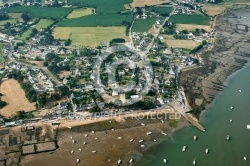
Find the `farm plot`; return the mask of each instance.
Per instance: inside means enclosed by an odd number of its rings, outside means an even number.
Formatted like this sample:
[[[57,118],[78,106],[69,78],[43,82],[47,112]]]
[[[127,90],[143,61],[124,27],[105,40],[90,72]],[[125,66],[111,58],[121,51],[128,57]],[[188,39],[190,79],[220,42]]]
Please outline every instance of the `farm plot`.
[[[67,17],[68,19],[81,17],[84,16],[93,14],[93,10],[95,9],[92,8],[83,8],[79,9],[74,9]]]
[[[154,23],[156,23],[156,20],[160,18],[152,17],[151,18],[145,19],[136,19],[132,28],[132,31],[135,32],[146,32],[151,28]]]
[[[103,13],[101,14],[110,13],[116,13],[125,9],[124,4],[127,4],[132,2],[132,0],[68,0],[68,3],[73,4],[84,4],[90,6],[88,7],[92,7],[96,8],[96,13]]]
[[[179,31],[186,30],[191,31],[197,29],[203,29],[208,32],[212,31],[211,30],[211,26],[207,25],[198,25],[184,24],[177,24],[177,28]]]
[[[171,7],[167,7],[153,6],[149,6],[145,8],[147,9],[145,10],[149,11],[158,12],[156,13],[162,14],[169,13],[173,11],[173,8]]]
[[[57,25],[61,27],[87,27],[104,26],[117,26],[122,25],[123,21],[131,22],[132,20],[132,16],[130,15],[111,14],[110,14],[99,14],[95,15],[88,15],[83,17],[75,18],[64,20],[58,23]]]
[[[22,13],[26,12],[29,13],[32,18],[51,18],[60,19],[65,17],[69,13],[74,9],[70,8],[56,7],[51,7],[33,6],[16,6],[12,7],[3,9],[5,11],[9,13]]]
[[[176,15],[172,15],[169,20],[170,22],[174,22],[178,24],[186,24],[203,25],[210,25],[210,22],[211,18],[200,14],[174,14]]]
[[[202,9],[206,11],[209,16],[214,16],[219,14],[223,12],[225,9],[223,6],[215,5],[205,5],[201,7],[203,8]]]
[[[113,39],[114,38],[124,38],[125,40],[129,40],[127,36],[125,34],[125,30],[126,28],[121,26],[117,26],[115,27],[56,27],[53,32],[53,36],[57,39],[60,39],[65,40],[69,38],[72,40],[72,45],[83,46],[96,47],[100,45],[100,41],[109,41]]]
[[[40,19],[38,23],[32,26],[27,30],[23,33],[22,34],[20,38],[18,39],[25,40],[26,40],[27,36],[28,38],[32,32],[32,29],[35,28],[38,30],[40,30],[42,28],[46,28],[52,24],[53,22],[52,20],[46,19]]]
[[[165,42],[168,47],[177,48],[183,48],[190,49],[190,50],[198,46],[199,45],[201,44],[198,42],[197,42],[190,40],[185,40],[169,39],[164,39],[160,41]]]
[[[0,110],[0,114],[4,116],[9,117],[14,114],[18,111],[22,110],[27,112],[28,111],[36,110],[34,104],[30,103],[25,96],[25,94],[23,90],[17,81],[13,79],[11,79],[3,81],[0,87],[0,91],[3,95],[0,99],[8,103],[8,105],[1,109]]]
[[[170,1],[168,0],[133,0],[132,4],[130,4],[134,7],[143,7],[147,5],[147,6],[158,5],[163,3],[167,3]]]

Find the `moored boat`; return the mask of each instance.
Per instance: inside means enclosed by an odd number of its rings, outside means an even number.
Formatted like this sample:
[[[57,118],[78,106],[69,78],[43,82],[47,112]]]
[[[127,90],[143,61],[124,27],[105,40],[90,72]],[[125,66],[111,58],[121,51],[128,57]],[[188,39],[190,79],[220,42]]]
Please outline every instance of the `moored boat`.
[[[187,151],[186,150],[186,146],[183,146],[182,151],[183,152]]]
[[[230,136],[228,134],[226,138],[229,142],[230,139]]]
[[[197,140],[197,136],[195,134],[194,139],[195,142]]]
[[[205,151],[207,155],[209,152],[209,150],[207,149]]]

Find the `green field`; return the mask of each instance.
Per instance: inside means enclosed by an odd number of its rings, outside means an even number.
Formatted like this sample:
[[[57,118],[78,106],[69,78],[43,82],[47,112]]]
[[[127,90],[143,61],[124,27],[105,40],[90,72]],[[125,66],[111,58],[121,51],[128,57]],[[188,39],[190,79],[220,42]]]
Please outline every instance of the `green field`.
[[[3,50],[3,45],[0,45],[0,65],[3,65],[6,60],[6,56],[4,54],[2,50]]]
[[[12,7],[3,9],[4,11],[12,13],[22,13],[26,12],[29,13],[32,18],[46,18],[50,19],[51,18],[60,19],[64,17],[70,13],[73,9],[72,8],[54,7],[50,7],[32,6],[16,6]]]
[[[22,34],[20,38],[18,38],[22,40],[26,40],[26,38],[30,36],[31,33],[33,28],[36,28],[38,31],[42,28],[46,28],[52,24],[53,22],[52,20],[46,19],[40,19],[38,23],[32,26],[27,30],[23,33]]]
[[[73,4],[84,4],[89,6],[92,7],[96,8],[96,13],[116,13],[122,10],[125,10],[124,4],[127,4],[132,2],[132,0],[68,0],[68,3]]]
[[[5,24],[8,22],[12,24],[17,23],[17,19],[7,19],[9,20],[4,20],[0,21],[0,26],[1,26]]]
[[[132,16],[130,15],[109,14],[98,14],[96,15],[89,15],[82,17],[65,20],[62,21],[57,24],[58,26],[63,27],[87,27],[104,26],[117,26],[122,25],[122,22],[125,21],[131,22],[132,20]]]
[[[156,19],[157,20],[159,19],[155,17],[150,17],[152,18],[142,19],[136,19],[132,28],[132,31],[135,32],[146,32],[151,28],[154,23],[156,23]]]
[[[79,9],[74,9],[67,17],[68,19],[81,17],[84,16],[93,14],[93,8],[87,8],[83,9],[85,8],[81,8]]]
[[[174,10],[173,9],[172,7],[161,7],[153,6],[150,6],[146,7],[146,10],[149,11],[156,12],[160,14],[170,13]]]
[[[113,27],[56,27],[53,31],[53,36],[57,39],[65,40],[69,38],[73,41],[71,45],[96,47],[100,44],[100,41],[109,41],[113,39],[114,38],[124,38],[125,40],[129,40],[125,33],[126,27],[122,26],[115,26]]]
[[[187,24],[204,25],[210,25],[210,22],[211,18],[200,14],[174,14],[176,15],[172,15],[169,20],[170,22],[174,22],[178,24]]]

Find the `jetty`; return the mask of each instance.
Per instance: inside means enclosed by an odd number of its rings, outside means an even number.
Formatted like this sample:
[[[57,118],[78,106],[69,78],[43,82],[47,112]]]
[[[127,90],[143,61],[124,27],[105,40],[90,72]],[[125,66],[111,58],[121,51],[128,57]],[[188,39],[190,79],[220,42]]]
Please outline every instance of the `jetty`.
[[[204,132],[206,130],[205,127],[202,126],[195,117],[193,117],[190,113],[186,113],[191,110],[187,110],[187,107],[186,109],[182,109],[178,104],[172,102],[168,104],[170,105],[169,106],[173,108],[176,112],[180,113],[188,122],[200,130]]]

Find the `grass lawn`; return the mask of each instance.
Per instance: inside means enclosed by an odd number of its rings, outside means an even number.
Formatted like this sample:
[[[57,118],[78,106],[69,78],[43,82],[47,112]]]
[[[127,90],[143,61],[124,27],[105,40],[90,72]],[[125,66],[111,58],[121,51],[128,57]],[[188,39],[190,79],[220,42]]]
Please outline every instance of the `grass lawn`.
[[[184,24],[177,24],[177,28],[179,31],[186,30],[191,31],[197,29],[195,28],[202,29],[203,29],[207,31],[208,32],[212,31],[211,30],[211,26],[209,25],[198,25]]]
[[[26,12],[29,13],[32,18],[46,18],[50,19],[51,18],[60,19],[64,17],[69,14],[72,10],[72,8],[55,7],[51,7],[33,6],[16,6],[12,7],[3,9],[5,11],[9,13],[22,13]]]
[[[160,7],[154,6],[153,6],[146,7],[146,10],[149,11],[153,11],[154,13],[154,11],[161,14],[170,13],[174,10],[173,9],[172,7]]]
[[[154,23],[156,23],[156,20],[160,18],[152,17],[151,18],[143,19],[136,19],[132,28],[132,31],[135,32],[146,32],[151,28]]]
[[[53,22],[52,20],[46,19],[40,19],[38,23],[32,26],[27,30],[23,33],[22,34],[20,38],[18,38],[22,40],[26,40],[26,38],[30,36],[31,33],[33,28],[36,28],[38,31],[42,28],[46,28],[52,24]]]
[[[125,40],[129,40],[125,33],[125,27],[119,26],[115,26],[113,27],[56,27],[53,32],[53,37],[54,35],[55,39],[60,39],[65,40],[69,38],[72,40],[72,45],[82,46],[97,47],[100,43],[100,41],[109,41],[113,39],[114,38],[124,38]]]
[[[174,22],[178,24],[186,24],[203,25],[210,25],[210,22],[211,18],[209,17],[207,17],[201,14],[174,14],[176,15],[172,15],[169,20],[170,22]]]
[[[86,9],[82,8],[80,9],[74,9],[67,17],[68,19],[81,17],[84,16],[93,14],[93,8],[84,8]]]
[[[125,21],[131,22],[132,20],[132,16],[130,15],[111,14],[97,14],[95,15],[88,15],[83,17],[75,18],[64,20],[58,23],[57,25],[61,27],[87,27],[104,26],[117,26],[122,25],[122,22]]]
[[[161,40],[162,42],[167,43],[165,44],[169,47],[176,48],[181,48],[190,49],[190,50],[198,46],[199,45],[201,44],[198,42],[197,42],[190,40],[179,40],[172,38],[174,37],[168,37],[170,38],[166,37],[168,38]]]
[[[1,26],[5,24],[8,22],[12,24],[17,23],[17,19],[7,19],[9,20],[4,20],[0,21],[0,26]]]
[[[144,7],[145,5],[150,6],[155,5],[159,5],[163,3],[167,3],[170,1],[168,0],[133,0],[132,6],[135,7]]]
[[[127,4],[132,2],[132,0],[68,0],[68,3],[73,4],[83,4],[96,8],[96,13],[104,13],[102,14],[109,13],[116,13],[120,11],[125,9],[124,4]]]

